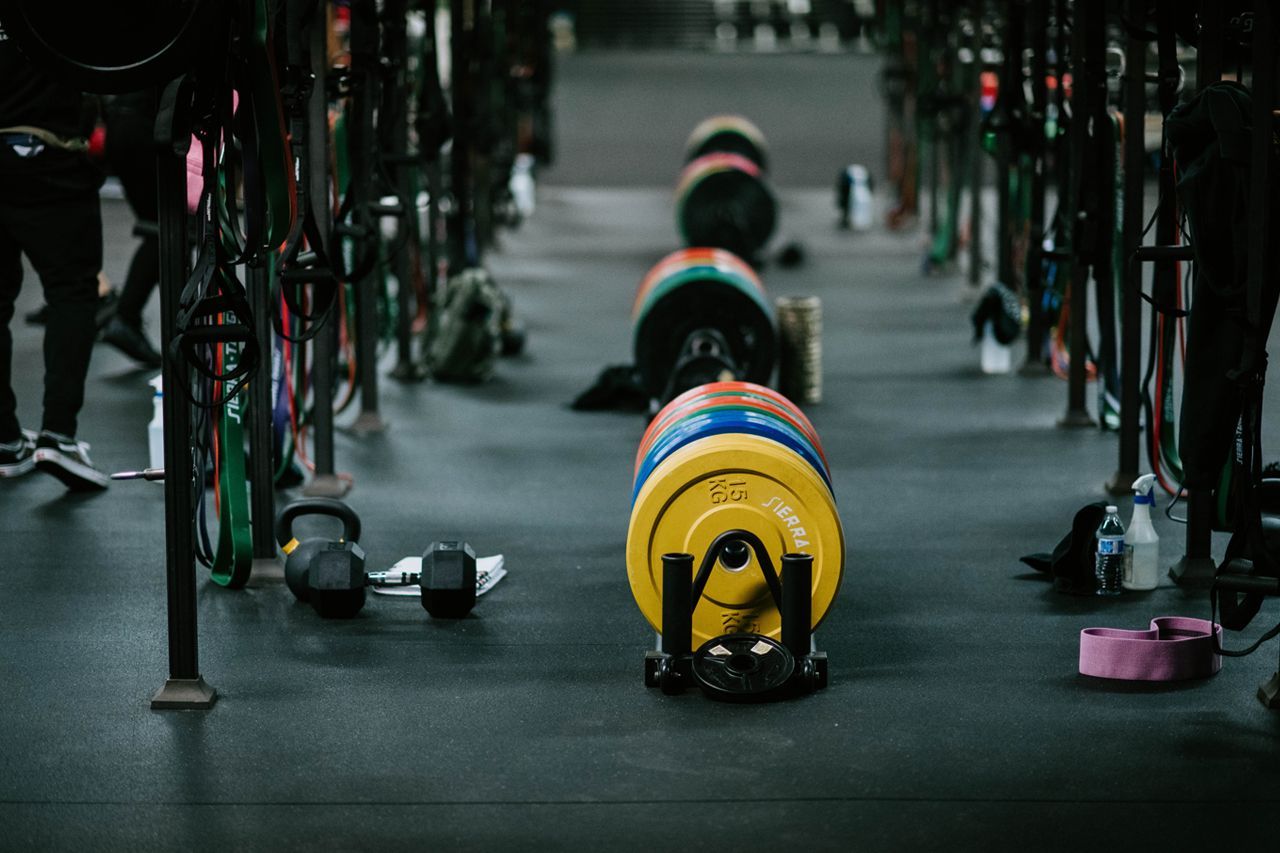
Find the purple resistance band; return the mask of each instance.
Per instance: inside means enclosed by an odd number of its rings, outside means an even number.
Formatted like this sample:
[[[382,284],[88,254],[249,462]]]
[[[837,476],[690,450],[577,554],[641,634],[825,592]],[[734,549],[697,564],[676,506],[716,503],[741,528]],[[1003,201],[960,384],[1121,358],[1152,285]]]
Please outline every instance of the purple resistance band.
[[[1085,628],[1080,634],[1079,673],[1102,678],[1141,681],[1174,681],[1204,678],[1217,673],[1221,667],[1221,657],[1214,650],[1215,635],[1220,648],[1222,628],[1204,619],[1174,616],[1165,616],[1152,619],[1148,630],[1127,630],[1107,628]]]

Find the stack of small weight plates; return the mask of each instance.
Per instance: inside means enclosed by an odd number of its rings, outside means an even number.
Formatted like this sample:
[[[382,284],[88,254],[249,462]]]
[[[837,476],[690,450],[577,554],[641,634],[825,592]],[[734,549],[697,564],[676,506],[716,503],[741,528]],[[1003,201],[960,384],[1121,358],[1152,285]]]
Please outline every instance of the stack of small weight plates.
[[[813,555],[812,620],[816,629],[836,596],[843,571],[844,541],[824,451],[812,424],[796,406],[772,389],[746,382],[721,382],[700,386],[672,400],[651,422],[637,451],[627,551],[628,579],[637,602],[648,621],[660,631],[662,602],[662,555],[687,551],[699,562],[719,534],[736,529],[750,531],[762,540],[777,570],[783,553],[801,552]],[[762,573],[753,558],[744,566],[715,565],[693,615],[693,646],[724,633],[750,632],[779,638],[782,620]]]

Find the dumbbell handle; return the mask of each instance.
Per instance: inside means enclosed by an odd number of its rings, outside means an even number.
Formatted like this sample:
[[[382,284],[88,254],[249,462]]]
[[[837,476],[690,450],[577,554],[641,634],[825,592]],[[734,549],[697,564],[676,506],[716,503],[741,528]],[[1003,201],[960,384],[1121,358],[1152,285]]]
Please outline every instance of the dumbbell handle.
[[[366,586],[404,586],[418,584],[421,576],[419,572],[376,571],[365,573]]]
[[[139,479],[148,481],[161,482],[165,479],[165,468],[148,468],[140,471],[130,471],[116,472],[110,475],[112,480],[135,480]]]

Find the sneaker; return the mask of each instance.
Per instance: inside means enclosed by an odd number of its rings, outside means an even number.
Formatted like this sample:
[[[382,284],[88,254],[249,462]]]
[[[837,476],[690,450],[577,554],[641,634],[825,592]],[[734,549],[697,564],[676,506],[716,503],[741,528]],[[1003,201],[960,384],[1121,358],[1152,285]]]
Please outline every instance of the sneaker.
[[[36,439],[36,434],[28,430],[23,430],[20,438],[13,442],[0,444],[0,478],[8,478],[17,477],[28,473],[34,469],[34,454]]]
[[[130,325],[116,314],[108,321],[102,334],[102,340],[111,345],[133,360],[144,366],[151,368],[159,368],[163,365],[161,356],[153,347],[140,328]]]
[[[109,483],[109,477],[95,468],[88,455],[89,444],[63,435],[43,430],[37,438],[34,453],[35,468],[59,478],[71,491],[89,491],[106,489]]]

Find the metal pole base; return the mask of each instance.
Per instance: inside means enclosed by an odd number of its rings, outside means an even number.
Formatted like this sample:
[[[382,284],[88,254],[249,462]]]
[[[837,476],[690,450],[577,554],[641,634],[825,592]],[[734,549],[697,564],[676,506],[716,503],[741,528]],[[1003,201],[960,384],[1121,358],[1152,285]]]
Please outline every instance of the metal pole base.
[[[1212,558],[1195,558],[1184,555],[1181,559],[1170,568],[1168,574],[1169,578],[1182,587],[1196,589],[1206,589],[1211,586],[1215,576],[1216,566]]]
[[[205,682],[201,676],[194,679],[168,679],[163,687],[154,694],[150,704],[151,710],[208,710],[212,708],[217,699],[217,691]]]
[[[411,361],[398,363],[395,368],[390,371],[388,375],[395,380],[406,383],[415,383],[424,381],[427,375],[427,371],[423,365],[419,363]]]
[[[358,437],[364,437],[385,432],[389,424],[376,412],[362,412],[357,418],[345,431]]]
[[[284,581],[284,572],[282,563],[272,556],[271,558],[257,558],[253,560],[250,577],[245,587],[252,588],[259,588],[278,585]]]
[[[1271,710],[1280,710],[1280,671],[1277,671],[1270,679],[1259,686],[1257,695],[1260,702],[1266,707]]]
[[[1124,496],[1132,493],[1132,485],[1140,475],[1137,471],[1132,472],[1118,471],[1106,482],[1105,487],[1108,494],[1114,496]]]
[[[1075,428],[1096,427],[1096,423],[1085,409],[1069,409],[1063,417],[1057,421],[1057,426],[1061,428]]]
[[[302,489],[302,494],[308,497],[323,497],[340,498],[344,496],[350,491],[352,484],[347,480],[342,479],[333,474],[318,475]]]

